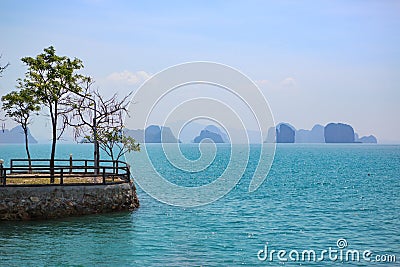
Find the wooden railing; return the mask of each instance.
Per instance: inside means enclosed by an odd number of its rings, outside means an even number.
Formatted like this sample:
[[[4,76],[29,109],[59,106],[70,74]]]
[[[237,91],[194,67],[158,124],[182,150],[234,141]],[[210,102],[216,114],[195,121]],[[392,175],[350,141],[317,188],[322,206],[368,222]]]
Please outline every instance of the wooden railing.
[[[28,159],[10,159],[10,167],[5,168],[0,164],[0,186],[18,186],[67,185],[91,185],[106,184],[125,183],[130,182],[130,166],[126,163],[122,161],[100,160],[98,167],[94,167],[94,160],[75,160],[71,158],[68,160],[55,159],[54,174],[53,176],[50,167],[50,159],[32,159],[30,167]]]

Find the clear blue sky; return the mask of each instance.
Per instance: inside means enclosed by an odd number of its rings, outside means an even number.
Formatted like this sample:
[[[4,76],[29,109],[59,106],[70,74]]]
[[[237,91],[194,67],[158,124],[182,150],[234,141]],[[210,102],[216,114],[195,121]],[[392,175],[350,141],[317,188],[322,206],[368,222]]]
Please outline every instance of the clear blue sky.
[[[400,142],[400,48],[400,1],[177,1],[17,1],[1,0],[0,5],[0,43],[1,63],[11,62],[10,66],[0,79],[0,95],[13,89],[17,78],[23,76],[25,69],[19,58],[26,56],[34,56],[50,45],[54,46],[59,54],[83,59],[86,73],[94,77],[100,89],[125,92],[137,87],[147,76],[175,64],[196,60],[215,61],[235,67],[256,81],[268,100],[274,115],[276,122],[289,122],[297,128],[309,129],[316,123],[325,124],[332,121],[350,123],[360,135],[375,134],[382,142]],[[39,123],[33,126],[33,131],[40,131]]]

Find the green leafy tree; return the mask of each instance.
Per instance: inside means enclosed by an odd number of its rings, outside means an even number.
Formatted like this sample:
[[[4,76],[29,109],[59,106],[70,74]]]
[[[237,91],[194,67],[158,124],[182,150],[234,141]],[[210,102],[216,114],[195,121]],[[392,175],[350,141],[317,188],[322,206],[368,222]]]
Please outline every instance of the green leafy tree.
[[[25,75],[24,83],[30,88],[38,98],[41,104],[48,109],[52,128],[52,142],[50,162],[51,177],[51,182],[54,183],[54,163],[56,148],[56,143],[62,136],[67,126],[69,109],[68,105],[68,101],[72,93],[78,93],[82,91],[81,84],[85,77],[75,72],[83,67],[82,61],[76,58],[72,59],[65,56],[60,56],[56,55],[54,47],[51,46],[44,49],[44,52],[34,57],[25,57],[21,60],[27,65],[28,70]]]
[[[9,117],[21,126],[23,130],[25,138],[25,147],[27,155],[29,166],[29,172],[31,172],[31,158],[29,150],[29,144],[28,137],[29,129],[28,127],[31,122],[31,115],[37,114],[40,109],[38,100],[34,94],[29,88],[25,88],[25,85],[19,80],[19,85],[20,91],[13,91],[7,94],[0,99],[3,101],[3,109],[8,117]]]
[[[106,154],[110,156],[112,160],[119,160],[125,153],[133,151],[140,151],[140,144],[136,143],[135,139],[129,136],[124,135],[122,131],[122,126],[120,129],[116,128],[105,128],[101,129],[98,133],[98,139],[100,147]]]

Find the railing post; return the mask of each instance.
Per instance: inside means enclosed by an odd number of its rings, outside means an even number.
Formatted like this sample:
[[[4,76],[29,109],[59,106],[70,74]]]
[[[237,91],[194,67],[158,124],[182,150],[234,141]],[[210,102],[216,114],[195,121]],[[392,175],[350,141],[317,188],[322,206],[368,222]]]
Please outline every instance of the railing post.
[[[70,154],[70,156],[69,160],[70,166],[69,173],[71,174],[72,173],[73,163],[72,154]]]
[[[10,173],[12,173],[13,165],[13,159],[11,159],[10,162]]]
[[[63,168],[61,168],[60,179],[60,185],[63,185]]]
[[[88,168],[87,160],[85,160],[85,175],[87,172],[87,166]]]
[[[103,180],[103,184],[107,183],[106,182],[105,169],[105,167],[103,167],[103,172],[102,176]]]
[[[119,172],[118,166],[119,168],[118,161],[116,161],[116,162],[116,172],[117,176]]]

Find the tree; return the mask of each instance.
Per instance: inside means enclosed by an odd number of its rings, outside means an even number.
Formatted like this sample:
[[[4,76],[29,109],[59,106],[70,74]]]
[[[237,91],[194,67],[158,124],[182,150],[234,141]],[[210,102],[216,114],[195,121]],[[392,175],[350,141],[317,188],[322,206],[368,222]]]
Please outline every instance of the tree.
[[[124,136],[122,132],[124,128],[123,122],[124,116],[128,114],[127,106],[129,105],[129,98],[131,94],[126,95],[121,101],[116,94],[106,100],[97,90],[92,90],[91,87],[93,83],[91,80],[86,80],[86,84],[84,87],[84,92],[77,94],[75,98],[70,98],[71,116],[68,123],[74,128],[74,136],[76,140],[83,138],[88,141],[93,142],[95,146],[95,152],[94,165],[98,167],[99,155],[96,151],[99,147],[103,150],[114,160],[118,159],[128,151],[139,151],[140,147],[133,138]]]
[[[38,112],[40,109],[39,103],[33,92],[29,88],[25,88],[25,85],[19,80],[19,85],[20,91],[13,91],[2,97],[1,99],[3,102],[3,109],[6,113],[6,115],[12,119],[19,124],[20,124],[23,130],[25,138],[25,147],[27,155],[29,167],[29,172],[31,172],[31,158],[29,150],[28,137],[28,126],[31,122],[31,115]]]
[[[121,127],[120,129],[116,128],[104,128],[99,131],[98,136],[99,144],[102,150],[106,152],[106,154],[110,156],[112,160],[119,160],[125,153],[133,151],[140,151],[140,144],[136,143],[134,138],[123,135],[123,128]]]
[[[66,128],[68,120],[68,113],[70,109],[68,106],[68,100],[71,96],[71,93],[78,93],[82,91],[81,84],[87,78],[75,72],[83,67],[82,61],[76,58],[72,59],[65,56],[56,56],[54,47],[51,46],[44,49],[44,53],[37,55],[36,58],[30,57],[25,57],[21,60],[27,65],[28,70],[25,75],[24,83],[30,88],[38,98],[41,104],[48,108],[52,129],[52,145],[50,161],[51,182],[54,183],[54,163],[56,148],[56,142],[60,139]]]

